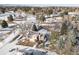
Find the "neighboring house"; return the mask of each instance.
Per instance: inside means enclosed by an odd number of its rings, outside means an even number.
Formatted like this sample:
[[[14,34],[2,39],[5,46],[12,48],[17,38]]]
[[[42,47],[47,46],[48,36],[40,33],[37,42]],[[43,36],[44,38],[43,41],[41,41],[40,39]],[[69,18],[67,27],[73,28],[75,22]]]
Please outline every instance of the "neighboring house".
[[[54,22],[55,19],[53,18],[48,18],[44,21],[47,23],[51,23]]]
[[[47,17],[45,22],[47,23],[51,23],[56,22],[54,23],[59,22],[59,23],[62,22],[63,18],[58,16],[59,17],[48,18]]]
[[[41,40],[42,39],[44,41],[49,41],[50,37],[50,32],[46,31],[48,30],[42,29],[37,32],[43,35],[40,39]]]
[[[13,17],[14,18],[15,18],[15,14],[14,13],[10,13],[8,12],[7,14],[7,12],[4,14],[0,14],[0,20],[3,20],[8,21],[8,18],[11,14]]]

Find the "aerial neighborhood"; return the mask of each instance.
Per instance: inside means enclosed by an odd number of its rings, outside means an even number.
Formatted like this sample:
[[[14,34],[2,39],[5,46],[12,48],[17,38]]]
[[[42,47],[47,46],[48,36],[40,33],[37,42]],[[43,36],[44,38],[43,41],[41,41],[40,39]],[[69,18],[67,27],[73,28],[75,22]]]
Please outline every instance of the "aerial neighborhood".
[[[0,55],[66,55],[68,54],[73,55],[77,54],[78,56],[79,52],[79,8],[77,7],[58,7],[55,6],[51,7],[0,7]]]

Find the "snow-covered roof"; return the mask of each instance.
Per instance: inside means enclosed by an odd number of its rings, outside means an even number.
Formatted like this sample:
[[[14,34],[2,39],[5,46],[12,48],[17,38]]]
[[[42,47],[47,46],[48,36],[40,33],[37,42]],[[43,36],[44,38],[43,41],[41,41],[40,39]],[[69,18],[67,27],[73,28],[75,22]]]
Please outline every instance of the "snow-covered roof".
[[[3,14],[0,14],[0,17],[10,15],[15,15],[15,13],[11,13],[7,12]]]
[[[45,34],[49,34],[49,32],[47,30],[43,29],[42,29],[38,31],[38,33]]]
[[[52,18],[47,18],[45,22],[47,23],[51,23],[56,19]]]
[[[12,31],[14,29],[12,28],[1,28],[0,31]]]
[[[14,27],[18,24],[11,24],[13,23],[10,24],[9,22],[8,27]]]
[[[61,17],[56,17],[56,19],[64,19]]]
[[[56,17],[60,15],[58,14],[52,14],[50,15],[45,15],[45,18],[54,17]]]
[[[8,18],[10,14],[11,16],[12,14],[13,18],[15,18],[14,14],[15,16],[15,13],[10,13],[6,12],[5,14],[0,14],[0,20],[6,20],[7,22],[7,16]]]
[[[52,14],[49,16],[54,17],[56,17],[60,15],[58,14]]]

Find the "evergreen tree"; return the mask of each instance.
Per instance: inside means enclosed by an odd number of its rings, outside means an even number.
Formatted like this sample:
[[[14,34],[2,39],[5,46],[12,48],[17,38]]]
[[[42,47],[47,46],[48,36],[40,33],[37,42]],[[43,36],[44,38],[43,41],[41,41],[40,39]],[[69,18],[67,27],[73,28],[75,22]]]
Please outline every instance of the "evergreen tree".
[[[67,21],[66,21],[64,22],[63,23],[61,29],[61,35],[66,34],[67,34],[68,29],[67,25]]]
[[[63,12],[64,15],[68,15],[68,12],[66,11]]]
[[[45,17],[42,15],[41,14],[40,19],[41,21],[45,21]]]
[[[53,13],[53,11],[54,10],[50,9],[48,10],[47,11],[48,16],[49,15]]]
[[[11,14],[8,18],[9,21],[13,21],[14,20],[12,15]]]
[[[35,24],[34,24],[32,28],[33,31],[37,31],[37,28]]]
[[[3,13],[5,13],[5,8],[2,8],[1,11]]]
[[[1,24],[2,27],[4,28],[8,27],[8,25],[6,21],[4,19]]]

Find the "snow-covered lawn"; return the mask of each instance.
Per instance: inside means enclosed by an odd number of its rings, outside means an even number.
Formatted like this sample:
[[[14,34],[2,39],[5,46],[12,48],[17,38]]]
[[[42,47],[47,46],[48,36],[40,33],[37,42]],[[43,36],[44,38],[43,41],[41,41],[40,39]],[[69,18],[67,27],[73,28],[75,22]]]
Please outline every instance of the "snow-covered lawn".
[[[15,31],[14,31],[3,41],[5,44],[10,42],[11,41],[17,36],[18,36],[20,32],[17,30]]]
[[[16,40],[11,43],[8,43],[12,40],[7,40],[9,41],[5,42],[7,44],[1,45],[4,46],[0,48],[0,55],[3,55],[10,54],[9,50],[10,50],[17,47],[16,42],[17,44],[18,39],[22,36],[19,36]],[[13,53],[12,52],[12,54],[13,54]]]
[[[19,35],[19,31],[17,30],[15,31],[14,31],[5,39],[1,42],[0,43],[0,51],[2,47],[3,49],[6,45],[7,47],[7,43],[8,45],[13,39]]]

